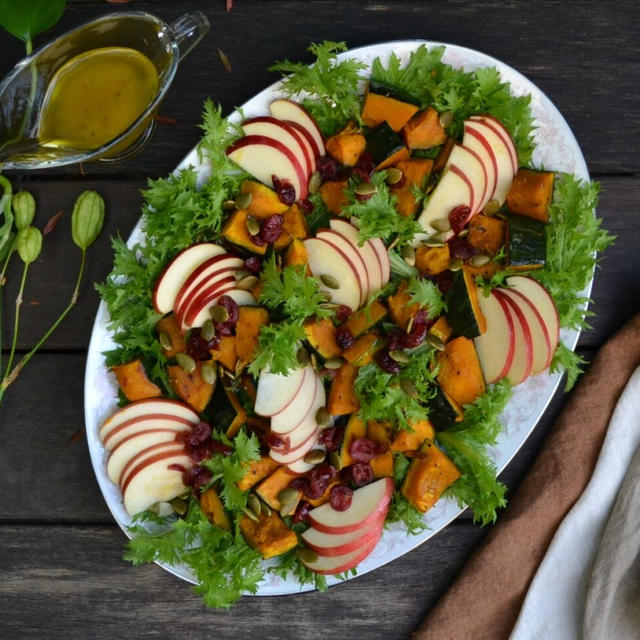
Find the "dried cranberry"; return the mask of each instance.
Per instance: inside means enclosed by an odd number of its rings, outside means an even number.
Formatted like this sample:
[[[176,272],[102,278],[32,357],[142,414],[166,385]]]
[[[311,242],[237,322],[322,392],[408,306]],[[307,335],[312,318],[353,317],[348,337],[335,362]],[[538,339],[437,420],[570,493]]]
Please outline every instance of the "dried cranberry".
[[[371,482],[374,478],[374,472],[369,462],[358,462],[350,466],[349,470],[352,480],[356,486],[363,486]]]
[[[192,485],[195,490],[199,490],[206,484],[212,480],[212,473],[207,469],[200,467],[200,471],[195,477]]]
[[[210,440],[209,447],[212,453],[218,453],[224,456],[228,456],[233,453],[233,449],[229,446],[217,440]]]
[[[387,339],[387,347],[390,351],[404,348],[404,341],[407,334],[400,329],[395,326],[389,333]]]
[[[305,501],[301,501],[298,505],[296,510],[292,518],[292,523],[306,522],[308,518],[309,511],[311,510],[311,506],[309,502]]]
[[[427,313],[424,309],[420,309],[415,315],[410,332],[404,337],[404,343],[406,348],[414,348],[423,343],[426,338],[428,330],[435,322],[427,317]]]
[[[234,335],[234,326],[228,322],[222,323],[214,322],[214,327],[218,336],[230,336]]]
[[[471,211],[469,207],[465,205],[460,205],[450,210],[448,217],[451,228],[456,235],[460,233],[471,216]]]
[[[186,345],[187,353],[195,360],[208,360],[211,358],[209,342],[204,339],[201,334],[199,329],[193,329]]]
[[[327,451],[333,451],[339,448],[344,435],[344,427],[337,426],[327,427],[321,431],[318,442],[325,447]]]
[[[332,489],[330,495],[330,503],[332,508],[337,511],[346,511],[351,506],[353,494],[353,490],[345,485],[335,485]]]
[[[368,462],[375,457],[384,451],[384,446],[377,443],[367,438],[357,438],[349,445],[349,452],[353,459],[359,462]]]
[[[434,282],[436,283],[441,293],[445,293],[451,289],[453,285],[453,273],[450,271],[445,271],[433,277]]]
[[[259,247],[265,247],[267,243],[259,236],[261,235],[252,235],[248,236],[250,237],[252,243]]]
[[[316,167],[321,176],[323,182],[334,180],[336,178],[338,169],[337,164],[335,160],[329,156],[325,155],[317,159],[316,163]]]
[[[280,237],[284,220],[283,216],[278,214],[274,214],[267,219],[263,224],[260,233],[260,238],[268,244],[272,244]]]
[[[300,206],[305,214],[306,215],[308,215],[312,213],[314,209],[314,206],[312,202],[308,199],[304,199],[300,201]]]
[[[352,310],[349,306],[345,305],[339,305],[336,311],[336,319],[341,323],[345,322],[348,319],[352,312]]]
[[[265,436],[265,440],[268,446],[272,449],[280,451],[285,451],[289,449],[290,445],[290,440],[289,436],[281,436],[276,434],[272,432],[270,432]]]
[[[207,423],[203,421],[200,421],[189,435],[185,437],[185,442],[194,447],[204,442],[211,437],[211,426]]]
[[[354,337],[352,333],[349,328],[345,326],[340,326],[336,331],[336,341],[342,350],[350,348],[354,343]]]
[[[296,477],[291,480],[287,486],[291,488],[296,490],[305,492],[305,490],[308,486],[308,482],[307,478],[300,476],[301,477]]]
[[[260,259],[254,256],[245,259],[244,266],[246,270],[253,274],[257,274],[260,272],[262,265]]]
[[[178,464],[172,464],[167,467],[172,470],[182,471],[182,479],[185,486],[193,486],[196,476],[203,471],[203,468],[198,465],[194,465],[187,469],[185,469],[182,465]]]
[[[450,254],[453,257],[457,257],[463,260],[468,259],[476,253],[475,248],[468,242],[466,238],[461,238],[456,236],[450,239],[448,242]]]
[[[381,369],[387,373],[394,374],[398,374],[401,369],[399,365],[389,354],[388,350],[379,350],[376,355],[376,361],[378,365]]]
[[[203,442],[193,446],[192,446],[186,441],[185,446],[186,452],[190,459],[197,463],[201,462],[210,456],[211,451],[210,448],[210,443],[206,442]]]
[[[329,482],[336,473],[335,468],[328,464],[324,463],[316,466],[309,472],[308,479],[308,486],[303,490],[306,496],[310,499],[317,499],[321,497],[327,488]]]
[[[360,194],[356,193],[356,199],[360,202],[364,202],[370,199],[374,194],[372,193],[364,194]]]
[[[376,166],[370,154],[363,152],[359,158],[353,170],[353,172],[357,175],[364,181],[368,183],[375,172]]]
[[[290,205],[294,203],[296,198],[295,190],[292,184],[286,180],[280,180],[276,175],[272,175],[271,177],[274,188],[280,200],[283,204]]]
[[[222,306],[226,310],[228,314],[228,318],[224,324],[236,325],[239,317],[239,309],[237,304],[234,299],[227,295],[223,295],[218,298],[217,305]]]

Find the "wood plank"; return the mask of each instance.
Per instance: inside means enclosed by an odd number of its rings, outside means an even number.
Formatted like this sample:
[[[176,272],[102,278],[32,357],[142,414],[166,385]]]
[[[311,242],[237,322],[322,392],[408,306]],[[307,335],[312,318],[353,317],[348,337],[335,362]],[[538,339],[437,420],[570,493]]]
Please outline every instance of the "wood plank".
[[[207,611],[187,584],[156,566],[132,567],[121,560],[123,534],[114,527],[74,527],[0,526],[0,564],[4,570],[4,578],[0,583],[0,618],[4,636],[25,640],[81,638],[111,639],[127,633],[127,637],[171,637],[175,634],[193,639],[214,637],[229,640],[260,637],[266,639],[295,638],[299,640],[329,636],[349,640],[364,636],[369,640],[405,639],[455,575],[484,533],[476,527],[462,525],[451,527],[424,545],[384,567],[322,593],[311,593],[279,597],[245,597],[230,611]]]
[[[637,108],[638,48],[633,27],[635,15],[633,3],[552,2],[542,3],[449,2],[427,3],[353,1],[347,2],[315,1],[311,13],[306,2],[269,2],[250,0],[235,3],[233,10],[227,14],[222,2],[135,2],[127,7],[151,11],[172,22],[184,10],[204,10],[214,28],[193,54],[183,61],[160,112],[180,120],[177,127],[163,127],[142,156],[127,163],[126,171],[135,175],[159,175],[174,167],[197,140],[201,106],[207,95],[222,103],[226,111],[240,104],[276,79],[267,69],[268,64],[284,58],[310,60],[305,50],[310,41],[345,40],[353,47],[382,41],[427,36],[434,41],[450,42],[474,48],[500,59],[521,71],[542,89],[558,107],[573,128],[592,171],[630,173],[638,170],[637,133],[640,129],[640,112]],[[40,44],[89,19],[115,9],[97,2],[70,5],[57,25],[36,41]],[[22,45],[3,32],[0,77],[22,56]],[[218,46],[229,56],[234,70],[230,75],[218,60]],[[114,171],[111,166],[101,166],[90,169],[98,175]],[[77,176],[77,166],[60,171]],[[291,16],[296,16],[295,29],[291,28]],[[500,25],[499,30],[478,25]],[[571,24],[571,35],[565,30]]]

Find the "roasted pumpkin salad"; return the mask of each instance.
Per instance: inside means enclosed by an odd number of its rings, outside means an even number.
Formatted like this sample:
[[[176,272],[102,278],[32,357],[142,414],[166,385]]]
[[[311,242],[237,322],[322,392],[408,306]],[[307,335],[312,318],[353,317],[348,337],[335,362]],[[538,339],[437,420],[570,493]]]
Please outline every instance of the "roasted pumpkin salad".
[[[578,358],[557,339],[560,326],[581,328],[585,315],[581,291],[593,273],[594,255],[612,241],[593,216],[598,185],[530,167],[533,124],[527,97],[513,97],[494,68],[465,72],[442,63],[443,48],[418,48],[405,66],[393,55],[386,66],[375,60],[362,97],[355,92],[365,73],[361,62],[336,57],[343,45],[329,42],[311,47],[318,60],[310,67],[283,61],[274,68],[286,74],[282,90],[295,100],[277,100],[269,115],[233,125],[210,102],[206,103],[200,152],[215,169],[200,187],[192,168],[149,183],[143,215],[146,243],[130,247],[116,237],[114,271],[98,288],[109,309],[116,348],[105,357],[118,382],[121,408],[100,430],[113,474],[135,523],[126,556],[134,562],[184,563],[192,568],[206,604],[227,607],[245,592],[255,592],[266,570],[324,587],[324,575],[350,572],[376,544],[385,522],[403,521],[410,534],[425,528],[423,516],[444,494],[473,509],[476,520],[492,523],[506,496],[488,452],[500,430],[499,417],[515,384],[548,367],[566,367],[571,385],[578,372]],[[349,522],[353,510],[363,511],[360,523]],[[259,559],[278,558],[269,569]]]

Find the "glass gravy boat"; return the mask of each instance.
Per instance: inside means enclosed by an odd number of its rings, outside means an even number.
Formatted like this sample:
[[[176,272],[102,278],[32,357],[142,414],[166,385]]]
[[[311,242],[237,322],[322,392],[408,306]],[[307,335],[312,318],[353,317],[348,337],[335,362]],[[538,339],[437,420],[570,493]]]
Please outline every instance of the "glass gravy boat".
[[[122,12],[109,14],[73,29],[20,61],[0,84],[0,169],[41,169],[88,161],[118,162],[131,157],[140,151],[150,139],[155,128],[155,114],[175,75],[178,64],[208,32],[209,22],[200,11],[182,15],[170,25],[147,12]],[[66,62],[79,55],[102,47],[126,47],[144,54],[154,65],[158,75],[155,94],[134,122],[114,138],[93,149],[78,148],[40,139],[39,132],[47,88],[53,76]]]

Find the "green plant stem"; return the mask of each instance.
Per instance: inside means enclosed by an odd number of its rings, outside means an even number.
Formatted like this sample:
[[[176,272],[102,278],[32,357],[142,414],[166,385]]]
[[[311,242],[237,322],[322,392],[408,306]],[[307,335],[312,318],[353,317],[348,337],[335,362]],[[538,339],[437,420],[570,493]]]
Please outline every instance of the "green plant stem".
[[[10,373],[7,371],[0,387],[0,402],[5,391],[16,379],[24,367],[62,322],[76,304],[84,271],[86,259],[86,251],[83,249],[80,268],[75,287],[70,302],[55,321],[36,344],[20,361]]]

